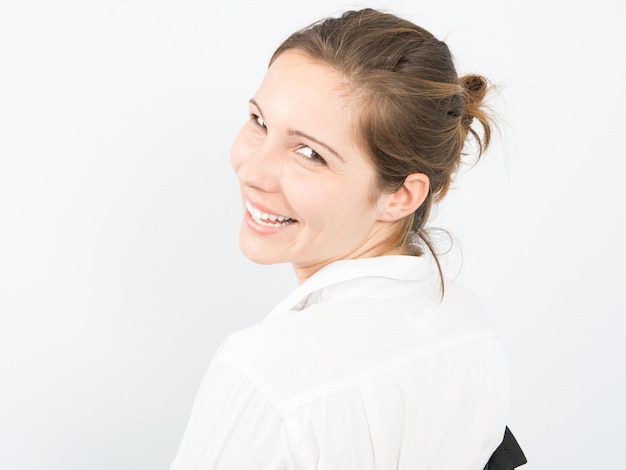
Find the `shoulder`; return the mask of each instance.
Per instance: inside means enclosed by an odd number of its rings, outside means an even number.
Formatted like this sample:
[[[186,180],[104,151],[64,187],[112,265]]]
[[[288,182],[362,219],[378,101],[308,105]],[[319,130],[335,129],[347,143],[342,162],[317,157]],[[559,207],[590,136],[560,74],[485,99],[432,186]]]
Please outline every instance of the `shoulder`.
[[[448,318],[450,322],[457,323],[456,327],[464,329],[467,331],[484,331],[494,333],[493,327],[490,316],[482,300],[477,296],[475,292],[465,285],[461,283],[449,280],[446,284],[444,297],[440,300],[437,310],[442,319]]]
[[[462,354],[460,347],[467,344],[493,340],[495,334],[482,304],[470,290],[452,282],[448,287],[443,302],[430,292],[416,291],[403,295],[386,298],[362,298],[318,303],[300,311],[238,331],[226,340],[214,358],[214,363],[226,363],[242,372],[267,398],[278,409],[286,413],[306,396],[316,396],[337,388],[338,384],[349,384],[411,362],[419,362],[422,358],[453,349]]]
[[[222,364],[237,371],[254,385],[281,415],[285,415],[288,411],[285,407],[285,402],[306,384],[310,384],[310,380],[320,368],[316,356],[320,350],[320,342],[314,328],[310,328],[299,318],[286,318],[279,321],[263,322],[238,331],[230,335],[222,345],[212,361],[212,368]]]

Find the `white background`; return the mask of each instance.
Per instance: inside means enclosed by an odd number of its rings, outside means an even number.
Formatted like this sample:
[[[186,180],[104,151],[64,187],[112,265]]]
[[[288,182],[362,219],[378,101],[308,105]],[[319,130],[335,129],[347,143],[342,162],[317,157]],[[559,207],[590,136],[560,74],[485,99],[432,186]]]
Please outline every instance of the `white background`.
[[[261,80],[271,51],[292,31],[322,17],[359,6],[381,7],[412,20],[449,42],[461,72],[482,72],[501,87],[494,104],[501,116],[502,136],[482,162],[461,176],[455,189],[438,213],[438,225],[450,230],[464,252],[459,278],[481,295],[507,344],[512,386],[510,425],[530,459],[527,469],[622,468],[626,428],[624,255],[624,198],[626,103],[624,62],[626,37],[616,2],[477,1],[297,2],[284,0],[219,2],[182,0],[2,1],[0,8],[0,469],[122,470],[167,469],[181,438],[196,389],[215,349],[228,333],[260,320],[296,284],[289,266],[256,266],[241,256],[237,243],[240,209],[237,185],[228,163],[230,142],[247,116],[247,101]]]

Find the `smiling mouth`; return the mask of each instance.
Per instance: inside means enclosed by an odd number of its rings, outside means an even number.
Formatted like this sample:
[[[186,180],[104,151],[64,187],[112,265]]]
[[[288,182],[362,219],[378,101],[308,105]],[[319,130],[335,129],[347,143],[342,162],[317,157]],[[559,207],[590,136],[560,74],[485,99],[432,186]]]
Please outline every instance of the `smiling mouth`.
[[[279,215],[265,213],[254,207],[246,200],[246,208],[248,212],[254,221],[260,225],[271,227],[280,227],[288,225],[297,221],[291,218]]]

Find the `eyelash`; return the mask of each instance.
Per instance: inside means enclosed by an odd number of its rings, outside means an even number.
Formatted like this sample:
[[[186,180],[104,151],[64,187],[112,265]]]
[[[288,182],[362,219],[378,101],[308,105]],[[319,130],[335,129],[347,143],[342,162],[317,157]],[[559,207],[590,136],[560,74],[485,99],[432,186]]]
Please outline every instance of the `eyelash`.
[[[326,165],[326,161],[321,155],[308,145],[302,145],[297,148],[297,153],[301,155],[306,159],[316,163]],[[264,119],[260,116],[253,113],[249,116],[254,125],[261,129],[266,130],[267,128]],[[302,150],[308,150],[306,153]]]

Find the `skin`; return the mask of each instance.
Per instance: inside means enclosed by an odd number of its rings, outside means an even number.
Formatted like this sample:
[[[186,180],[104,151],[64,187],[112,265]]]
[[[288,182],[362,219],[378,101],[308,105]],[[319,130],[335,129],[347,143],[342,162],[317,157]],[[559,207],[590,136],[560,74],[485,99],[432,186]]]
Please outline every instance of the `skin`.
[[[376,188],[376,173],[373,164],[358,145],[354,135],[357,100],[346,99],[346,80],[336,70],[297,51],[289,50],[278,57],[269,68],[259,88],[249,103],[250,117],[235,139],[231,153],[231,163],[240,183],[244,214],[240,232],[240,247],[243,253],[254,262],[268,264],[290,262],[300,283],[331,262],[338,260],[397,254],[399,250],[388,246],[398,222],[416,209],[425,197],[428,189],[428,178],[421,174],[410,175],[402,188],[395,193],[383,193]]]

